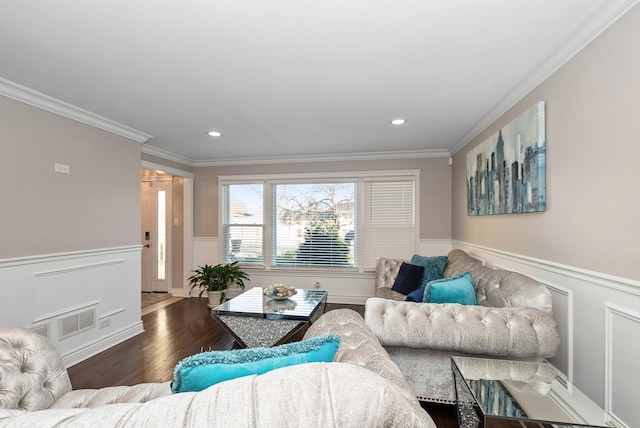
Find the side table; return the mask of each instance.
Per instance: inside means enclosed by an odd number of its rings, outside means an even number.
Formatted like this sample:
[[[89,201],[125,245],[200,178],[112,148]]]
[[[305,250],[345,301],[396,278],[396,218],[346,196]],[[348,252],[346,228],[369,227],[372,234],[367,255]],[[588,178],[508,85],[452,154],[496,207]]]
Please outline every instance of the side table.
[[[457,402],[458,424],[461,428],[522,427],[574,427],[624,427],[616,419],[606,412],[573,385],[560,377],[558,372],[550,363],[540,363],[454,356],[451,363],[454,377]]]

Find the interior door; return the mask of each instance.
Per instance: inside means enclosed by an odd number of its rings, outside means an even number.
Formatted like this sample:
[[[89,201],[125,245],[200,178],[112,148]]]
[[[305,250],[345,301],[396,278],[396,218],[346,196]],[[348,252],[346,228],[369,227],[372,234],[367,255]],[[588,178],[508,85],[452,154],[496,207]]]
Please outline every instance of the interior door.
[[[141,264],[141,288],[143,292],[168,292],[170,288],[171,232],[170,222],[171,216],[171,196],[172,182],[165,177],[144,177],[141,182],[141,242],[143,246]]]

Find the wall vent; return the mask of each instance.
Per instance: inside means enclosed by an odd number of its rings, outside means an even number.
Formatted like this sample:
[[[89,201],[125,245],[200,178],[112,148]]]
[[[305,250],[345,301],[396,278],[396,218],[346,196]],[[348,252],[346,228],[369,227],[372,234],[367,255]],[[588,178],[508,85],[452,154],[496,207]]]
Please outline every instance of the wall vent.
[[[49,324],[47,323],[45,324],[38,325],[36,326],[32,326],[30,329],[38,334],[39,334],[47,338],[49,338]]]
[[[59,319],[59,333],[60,331],[59,339],[61,340],[87,330],[95,327],[96,323],[96,309],[94,308],[88,310],[70,315],[63,318]]]

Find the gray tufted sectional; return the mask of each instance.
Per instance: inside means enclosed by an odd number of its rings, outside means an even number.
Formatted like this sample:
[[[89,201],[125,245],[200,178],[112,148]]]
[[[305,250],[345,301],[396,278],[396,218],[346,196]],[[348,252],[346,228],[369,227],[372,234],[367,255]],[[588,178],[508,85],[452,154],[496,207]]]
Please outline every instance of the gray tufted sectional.
[[[552,310],[551,295],[545,286],[531,278],[515,272],[489,269],[462,250],[454,250],[449,253],[444,278],[451,277],[470,271],[474,283],[478,306],[468,306],[453,304],[437,304],[403,301],[407,297],[391,289],[402,261],[398,259],[379,259],[376,274],[376,296],[367,300],[365,310],[365,320],[367,325],[385,348],[404,374],[419,398],[424,401],[447,403],[455,403],[455,393],[449,359],[453,355],[467,355],[494,358],[537,361],[555,356],[560,346],[560,339]]]
[[[343,337],[334,362],[301,364],[271,371],[259,376],[247,376],[216,384],[202,391],[171,394],[169,382],[73,391],[67,372],[57,351],[47,339],[27,329],[0,327],[0,427],[61,427],[220,427],[402,427],[435,428],[435,424],[422,408],[401,372],[366,326],[361,316],[355,311],[343,309],[328,312],[318,319],[306,333],[305,338],[334,333]]]

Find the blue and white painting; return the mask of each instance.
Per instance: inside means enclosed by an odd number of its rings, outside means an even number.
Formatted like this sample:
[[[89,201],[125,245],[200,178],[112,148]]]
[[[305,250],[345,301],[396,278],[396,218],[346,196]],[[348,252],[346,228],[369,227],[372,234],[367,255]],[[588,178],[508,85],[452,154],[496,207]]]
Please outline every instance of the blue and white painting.
[[[545,102],[539,102],[467,154],[467,204],[468,216],[514,213],[525,213],[546,211],[546,155],[545,132]]]

